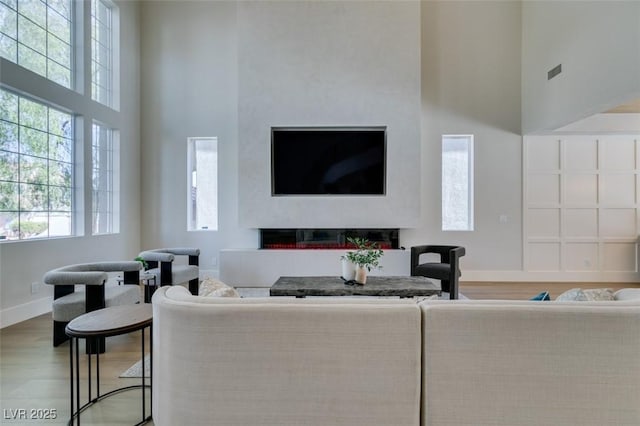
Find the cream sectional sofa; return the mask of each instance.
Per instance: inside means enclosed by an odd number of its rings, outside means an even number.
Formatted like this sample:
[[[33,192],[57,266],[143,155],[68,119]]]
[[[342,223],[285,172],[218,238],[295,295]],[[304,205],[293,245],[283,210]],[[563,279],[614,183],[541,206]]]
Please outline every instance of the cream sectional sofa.
[[[640,424],[640,301],[606,302],[425,301],[353,299],[219,298],[193,296],[183,287],[161,287],[153,297],[154,323],[153,414],[155,425],[294,426],[393,426],[488,425],[619,426]]]

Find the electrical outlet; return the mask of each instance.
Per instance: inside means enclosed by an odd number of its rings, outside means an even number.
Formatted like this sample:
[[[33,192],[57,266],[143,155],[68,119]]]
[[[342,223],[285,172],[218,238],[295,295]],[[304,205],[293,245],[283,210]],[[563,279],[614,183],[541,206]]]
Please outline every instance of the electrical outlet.
[[[504,224],[508,222],[508,216],[506,214],[502,214],[500,215],[499,216],[499,223]]]
[[[37,282],[32,282],[31,285],[31,294],[35,294],[39,292],[40,286],[41,285]]]
[[[213,256],[212,261],[212,266],[217,266],[218,262],[217,256]]]

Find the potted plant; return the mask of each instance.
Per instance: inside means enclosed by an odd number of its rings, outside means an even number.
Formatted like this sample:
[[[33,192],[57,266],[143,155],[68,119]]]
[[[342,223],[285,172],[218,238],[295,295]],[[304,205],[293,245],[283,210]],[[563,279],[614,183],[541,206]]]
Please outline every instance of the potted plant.
[[[146,260],[139,256],[135,258],[134,261],[137,261],[141,263],[145,271],[148,270],[149,266]]]
[[[347,252],[345,255],[341,256],[342,278],[346,281],[353,281],[355,278],[356,265],[352,262],[350,258],[353,252]]]
[[[355,266],[355,274],[354,278],[357,283],[362,284],[366,283],[367,272],[369,272],[375,268],[382,268],[379,264],[380,259],[384,253],[383,250],[378,247],[376,243],[373,243],[364,238],[348,238],[349,242],[355,245],[356,251],[347,252],[343,257]]]

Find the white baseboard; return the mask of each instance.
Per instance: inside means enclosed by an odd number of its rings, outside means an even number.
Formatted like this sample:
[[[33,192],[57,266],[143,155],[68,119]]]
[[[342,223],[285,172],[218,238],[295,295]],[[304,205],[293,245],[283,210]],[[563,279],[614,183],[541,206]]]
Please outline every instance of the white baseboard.
[[[596,271],[590,272],[544,272],[512,270],[513,271],[489,271],[481,270],[479,271],[467,270],[462,271],[461,281],[494,281],[498,282],[502,281],[525,282],[608,282],[622,282],[636,283],[640,282],[640,273],[634,272],[600,272]]]
[[[31,301],[20,305],[7,308],[0,311],[0,328],[4,328],[9,326],[35,317],[51,311],[52,305],[52,297],[50,296]]]

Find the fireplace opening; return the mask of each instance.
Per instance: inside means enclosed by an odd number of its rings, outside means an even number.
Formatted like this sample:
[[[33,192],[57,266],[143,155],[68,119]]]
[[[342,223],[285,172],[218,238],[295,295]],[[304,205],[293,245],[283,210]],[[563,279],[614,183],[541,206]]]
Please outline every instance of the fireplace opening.
[[[354,248],[352,244],[348,242],[347,238],[365,238],[372,242],[376,242],[381,249],[399,249],[399,229],[395,228],[373,229],[275,229],[270,228],[268,229],[260,229],[260,249],[350,249]]]

